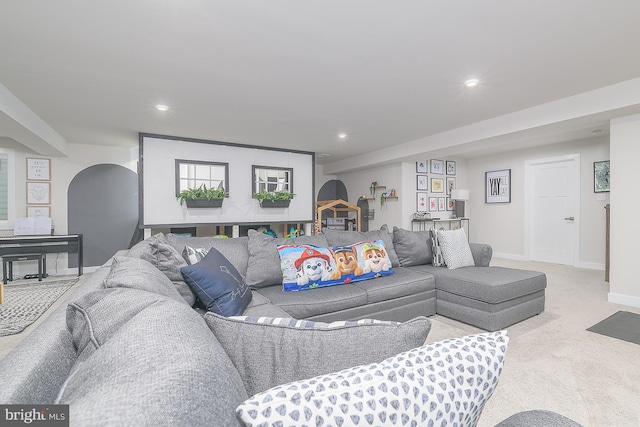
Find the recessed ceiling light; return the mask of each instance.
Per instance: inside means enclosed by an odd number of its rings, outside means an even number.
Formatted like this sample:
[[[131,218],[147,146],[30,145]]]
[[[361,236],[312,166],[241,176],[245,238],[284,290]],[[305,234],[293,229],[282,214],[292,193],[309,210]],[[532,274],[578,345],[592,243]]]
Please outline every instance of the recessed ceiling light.
[[[599,134],[603,132],[602,129],[595,129],[597,130],[593,130],[592,133],[594,135],[595,135]]]
[[[464,86],[468,88],[476,87],[479,83],[479,80],[477,79],[470,79],[464,82]]]
[[[331,155],[327,153],[317,153],[317,157],[321,158],[325,157],[329,157]]]
[[[160,104],[159,104],[155,106],[156,109],[160,111],[166,111],[170,108],[168,106]]]
[[[344,139],[348,136],[344,133],[340,133],[339,135],[338,133],[338,137],[341,139]]]

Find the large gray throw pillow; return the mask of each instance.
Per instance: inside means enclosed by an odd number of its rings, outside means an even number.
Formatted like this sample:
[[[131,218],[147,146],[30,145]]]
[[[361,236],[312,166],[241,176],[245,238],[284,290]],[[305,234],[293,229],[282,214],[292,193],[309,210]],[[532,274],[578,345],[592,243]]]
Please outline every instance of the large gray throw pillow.
[[[85,311],[84,316],[95,328],[110,332],[91,355],[74,365],[55,403],[70,405],[70,417],[74,425],[89,426],[111,425],[116,426],[212,426],[239,426],[234,413],[235,408],[248,397],[240,378],[232,363],[199,314],[185,304],[157,295],[158,301],[143,307],[141,303],[137,312],[134,307],[128,308],[128,321],[119,315],[127,299],[137,300],[136,294],[155,295],[147,292],[131,289],[118,288],[101,290],[100,306],[106,313],[95,310]],[[77,326],[86,332],[86,326]],[[77,334],[73,325],[72,334]]]
[[[355,322],[334,322],[330,324],[292,319],[274,319],[238,317],[227,318],[211,313],[206,313],[205,320],[237,368],[249,395],[263,391],[280,384],[324,374],[354,366],[376,362],[424,344],[431,326],[430,319],[419,317],[403,323],[366,320]]]
[[[172,282],[161,272],[147,261],[143,259],[139,258],[117,256],[113,258],[110,272],[104,280],[103,285],[106,288],[115,288],[117,287],[139,289],[163,295],[184,303],[185,299],[180,294]]]
[[[277,245],[281,244],[304,245],[308,244],[326,248],[329,244],[323,234],[312,236],[303,236],[295,238],[273,238],[272,236],[253,230],[249,230],[248,233],[249,240],[248,244],[249,256],[249,261],[245,280],[248,285],[253,288],[259,288],[283,283],[283,277]]]
[[[431,236],[429,230],[421,231],[410,231],[393,226],[393,244],[401,266],[405,267],[418,265],[431,264],[432,262]]]
[[[179,252],[168,243],[167,239],[163,233],[158,233],[136,244],[128,251],[127,256],[143,259],[149,262],[169,278],[186,301],[191,306],[195,303],[196,297],[184,280],[180,269],[188,264]]]

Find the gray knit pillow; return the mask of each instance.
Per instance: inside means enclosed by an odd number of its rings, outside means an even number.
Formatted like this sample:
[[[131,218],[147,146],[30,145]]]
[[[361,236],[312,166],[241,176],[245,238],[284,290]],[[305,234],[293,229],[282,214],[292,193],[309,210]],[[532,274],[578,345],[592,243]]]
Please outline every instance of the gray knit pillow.
[[[471,250],[464,229],[461,228],[456,230],[438,230],[437,235],[439,244],[442,249],[442,255],[447,268],[454,269],[465,267],[473,267],[475,264]]]

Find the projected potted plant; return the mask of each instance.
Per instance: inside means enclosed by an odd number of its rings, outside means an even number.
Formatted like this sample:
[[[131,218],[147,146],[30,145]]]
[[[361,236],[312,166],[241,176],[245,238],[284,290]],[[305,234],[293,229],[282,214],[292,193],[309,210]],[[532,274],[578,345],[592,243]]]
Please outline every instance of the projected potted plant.
[[[181,191],[177,197],[177,199],[182,206],[186,201],[187,208],[200,208],[221,207],[223,199],[229,196],[229,193],[223,188],[208,188],[203,184],[196,188],[192,188]]]
[[[263,208],[288,207],[290,204],[291,199],[296,195],[288,190],[276,191],[269,191],[263,190],[259,192],[252,194],[252,198],[257,199]]]

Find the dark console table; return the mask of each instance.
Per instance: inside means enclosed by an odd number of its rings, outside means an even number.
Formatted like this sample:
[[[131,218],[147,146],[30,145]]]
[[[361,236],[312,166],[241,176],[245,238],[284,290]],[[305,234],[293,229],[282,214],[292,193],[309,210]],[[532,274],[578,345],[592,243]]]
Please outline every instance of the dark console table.
[[[83,245],[82,234],[76,234],[74,235],[49,235],[27,236],[20,236],[0,237],[0,257],[10,255],[17,255],[39,253],[78,253],[78,276],[83,275]]]

